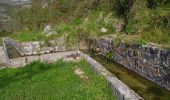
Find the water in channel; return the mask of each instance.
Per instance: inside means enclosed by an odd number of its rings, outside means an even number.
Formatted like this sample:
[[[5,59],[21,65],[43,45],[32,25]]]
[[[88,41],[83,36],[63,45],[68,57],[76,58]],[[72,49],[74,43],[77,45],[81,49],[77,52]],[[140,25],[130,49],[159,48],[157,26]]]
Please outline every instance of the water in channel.
[[[82,51],[87,54],[88,54],[97,61],[105,67],[111,72],[115,75],[118,77],[116,78],[118,78],[132,89],[146,100],[170,100],[170,91],[166,90],[167,89],[161,88],[161,87],[146,79],[134,72],[113,61],[107,61],[105,57],[102,56],[97,54],[91,53],[89,51],[85,50]]]

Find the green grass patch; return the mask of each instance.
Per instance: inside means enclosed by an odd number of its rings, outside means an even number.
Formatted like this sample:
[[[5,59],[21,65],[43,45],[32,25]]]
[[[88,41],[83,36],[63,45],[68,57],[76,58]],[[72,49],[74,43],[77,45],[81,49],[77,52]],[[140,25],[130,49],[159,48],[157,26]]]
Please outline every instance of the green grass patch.
[[[38,62],[34,62],[22,68],[13,69],[11,68],[0,70],[0,99],[3,100],[13,100],[24,99],[34,100],[32,99],[39,100],[49,100],[53,99],[58,100],[113,100],[115,99],[112,94],[110,87],[104,79],[103,77],[99,76],[96,75],[91,69],[89,64],[83,60],[82,60],[78,62],[65,62],[61,60],[59,61],[58,61],[54,64],[46,64]],[[74,70],[78,67],[82,69],[89,78],[88,80],[84,80],[74,73]]]
[[[26,32],[24,31],[22,32],[13,33],[10,37],[17,40],[27,42],[25,41],[30,41],[41,40],[43,37],[42,32],[39,32],[27,31]]]
[[[160,30],[156,29],[154,31],[150,32],[142,33],[134,35],[129,35],[121,33],[117,34],[109,35],[113,37],[113,42],[114,40],[116,44],[118,44],[123,41],[127,43],[134,43],[143,45],[152,44],[156,45],[157,47],[166,48],[170,48],[170,35],[165,33],[162,33]]]
[[[22,42],[38,41],[43,41],[52,40],[57,38],[61,36],[61,34],[60,33],[54,34],[50,36],[46,36],[46,35],[41,32],[43,31],[25,31],[21,32],[14,33],[11,35],[9,35],[9,37]]]

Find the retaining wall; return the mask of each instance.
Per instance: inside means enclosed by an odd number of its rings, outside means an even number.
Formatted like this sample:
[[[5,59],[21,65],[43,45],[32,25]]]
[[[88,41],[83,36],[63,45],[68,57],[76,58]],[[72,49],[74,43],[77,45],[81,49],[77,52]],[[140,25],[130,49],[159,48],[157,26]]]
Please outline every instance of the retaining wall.
[[[105,56],[109,59],[116,62],[133,71],[151,81],[157,84],[162,87],[166,88],[166,89],[170,90],[170,51],[153,46],[143,45],[136,44],[132,43],[127,44],[123,42],[121,42],[117,47],[114,42],[111,38],[101,38],[99,39],[93,40],[89,40],[87,43],[89,47],[89,49],[99,53]]]

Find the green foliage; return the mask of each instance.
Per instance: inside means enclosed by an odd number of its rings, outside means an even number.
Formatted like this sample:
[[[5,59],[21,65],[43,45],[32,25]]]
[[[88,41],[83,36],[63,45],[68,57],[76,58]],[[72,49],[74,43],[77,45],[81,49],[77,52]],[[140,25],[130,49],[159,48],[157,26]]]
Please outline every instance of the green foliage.
[[[43,8],[43,4],[39,3],[38,1],[34,0],[34,1],[31,6],[31,8],[16,8],[13,13],[13,17],[15,18],[18,29],[18,30],[22,30],[26,28],[26,29],[31,30],[38,30],[43,28],[45,24],[51,23],[55,24],[63,22],[72,22],[72,21],[76,24],[80,24],[82,21],[82,17],[86,17],[89,13],[90,11],[94,10],[107,11],[111,11],[111,7],[113,2],[112,0],[87,0],[83,1],[77,0],[57,0],[50,2],[48,2],[48,6],[44,7]]]
[[[141,39],[136,42],[141,45],[146,45],[147,44],[145,40]]]
[[[127,26],[126,25],[125,32],[127,32],[129,34],[136,34],[138,31],[139,27],[138,24],[137,26],[135,22],[131,21],[130,20]]]
[[[120,16],[122,16],[127,19],[128,17],[129,19],[130,14],[129,16],[130,8],[133,6],[134,0],[117,0],[116,4],[117,6],[117,14]]]
[[[60,35],[67,33],[65,32],[70,32],[74,29],[71,28],[73,28],[70,24],[62,23],[60,24],[55,26],[54,30],[59,34],[62,34]]]
[[[59,61],[58,61],[54,64],[46,64],[38,62],[34,62],[22,68],[13,69],[9,68],[1,70],[0,71],[0,99],[30,99],[43,100],[41,99],[49,100],[47,99],[69,100],[73,100],[71,99],[78,100],[114,100],[110,87],[104,79],[103,77],[95,75],[91,68],[90,70],[90,66],[86,61],[82,60],[78,62],[65,62],[61,60]],[[77,66],[78,67],[82,69],[89,78],[88,80],[84,80],[74,73],[74,72]]]
[[[70,4],[69,0],[59,0],[60,10],[61,12],[66,13],[69,11],[69,2]]]
[[[107,52],[106,53],[106,58],[111,61],[113,58],[113,53],[109,51]]]
[[[168,31],[170,27],[170,13],[167,14],[162,16],[157,17],[157,16],[153,19],[156,21],[152,21],[152,24],[150,26],[153,28],[158,28],[163,30],[161,31]]]
[[[79,17],[75,19],[71,22],[75,25],[79,25],[82,24],[83,20],[83,18],[81,17]]]
[[[14,34],[10,35],[10,37],[20,41],[29,41],[42,40],[43,38],[42,32],[40,30],[39,32],[33,31],[25,31],[21,32],[13,33]]]
[[[152,42],[168,44],[170,23],[170,1],[168,0],[83,0],[85,1],[79,0],[56,0],[58,1],[49,2],[47,7],[43,8],[41,4],[36,7],[37,3],[33,4],[30,9],[26,8],[17,8],[14,12],[14,17],[16,20],[18,26],[18,30],[42,30],[46,24],[51,24],[56,27],[53,29],[58,32],[58,36],[64,36],[68,44],[73,45],[78,45],[79,43],[87,38],[91,37],[93,38],[108,35],[112,35],[116,32],[117,26],[121,23],[123,23],[123,34],[125,33],[129,35],[124,38],[122,34],[117,36],[120,36],[118,40],[124,39],[128,41],[129,40],[137,42],[144,44],[144,42]],[[101,33],[101,28],[105,28],[109,30],[105,33]],[[34,38],[36,39],[31,38],[30,40],[40,39],[41,36],[37,34]],[[154,36],[162,36],[159,39]],[[138,35],[134,37],[132,35]]]
[[[61,36],[61,34],[55,34],[47,37],[45,34],[42,34],[42,31],[23,31],[21,32],[17,32],[7,36],[9,36],[9,37],[17,40],[22,42],[37,41],[42,41],[46,42],[50,40],[52,40]]]
[[[126,32],[130,34],[134,34],[134,33],[136,34],[142,29],[148,26],[148,25],[150,21],[150,17],[149,10],[146,5],[146,2],[142,0],[135,0],[137,1],[133,1],[133,5],[130,9],[129,13],[129,17],[127,21],[127,25],[125,29]]]
[[[148,6],[150,8],[155,8],[160,6],[167,5],[169,2],[170,4],[170,1],[168,0],[147,0]]]
[[[63,34],[66,39],[66,43],[69,45],[79,45],[79,43],[85,41],[87,38],[92,37],[96,37],[104,35],[111,34],[115,32],[115,28],[113,26],[112,22],[115,22],[112,19],[112,13],[104,13],[100,11],[91,11],[87,17],[79,17],[75,19],[70,23],[62,23],[58,25],[56,25],[56,31],[60,33],[58,34]],[[104,33],[100,32],[100,31],[102,27],[106,27],[108,30],[108,32]]]
[[[137,42],[137,43],[144,44],[147,42],[150,42],[162,44],[169,44],[170,42],[169,43],[170,36],[167,34],[169,34],[170,22],[169,12],[170,10],[170,5],[168,0],[145,0],[147,1],[139,0],[134,0],[133,3],[129,9],[131,10],[125,12],[128,13],[129,17],[126,21],[128,21],[125,23],[127,23],[124,31],[129,34],[133,34],[138,35],[138,39],[133,38],[128,38],[131,37],[132,36],[126,36],[128,37],[124,40],[131,39]],[[156,4],[156,7],[153,6],[155,6]],[[155,5],[154,4],[155,2]]]
[[[143,39],[148,42],[150,42],[150,41],[154,43],[158,43],[162,44],[166,43],[170,43],[170,34],[164,34],[162,30],[158,29],[153,29],[155,30],[148,32],[150,33],[142,33],[142,39]]]

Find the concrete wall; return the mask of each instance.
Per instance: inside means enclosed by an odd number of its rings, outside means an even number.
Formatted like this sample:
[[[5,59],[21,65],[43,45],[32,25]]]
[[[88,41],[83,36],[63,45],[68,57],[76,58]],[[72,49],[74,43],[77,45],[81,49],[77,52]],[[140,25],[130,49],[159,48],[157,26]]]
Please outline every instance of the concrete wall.
[[[41,41],[29,42],[19,42],[10,38],[3,38],[3,44],[5,49],[7,50],[6,47],[6,45],[10,44],[11,45],[15,47],[15,48],[21,56],[27,56],[36,55],[40,55],[49,53],[60,52],[65,52],[67,48],[65,47],[63,41],[65,41],[61,38],[59,38],[55,40],[49,41],[49,43],[47,43],[51,46],[46,45],[45,43]]]
[[[13,68],[17,67],[15,68],[19,67],[23,67],[28,64],[29,64],[34,61],[40,61],[46,63],[52,63],[56,62],[56,61],[61,59],[66,60],[68,61],[73,60],[73,61],[78,59],[81,57],[79,56],[77,51],[70,51],[66,52],[61,52],[48,54],[44,54],[39,56],[29,56],[12,59],[9,59],[9,62],[5,65],[8,65],[3,67],[4,68],[9,67]]]
[[[90,49],[99,53],[118,63],[131,70],[151,81],[157,84],[162,87],[166,88],[166,89],[170,90],[170,51],[156,47],[152,46],[135,44],[130,44],[123,43],[123,42],[116,46],[113,40],[109,38],[101,38],[96,40],[91,40],[88,42],[89,49]]]

